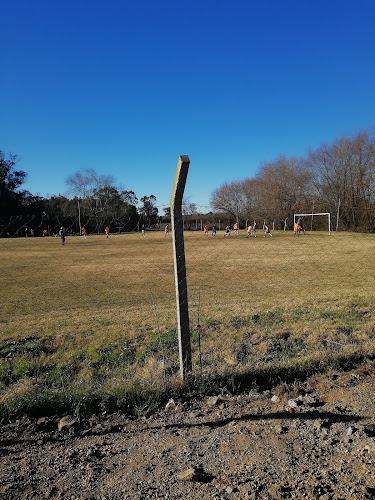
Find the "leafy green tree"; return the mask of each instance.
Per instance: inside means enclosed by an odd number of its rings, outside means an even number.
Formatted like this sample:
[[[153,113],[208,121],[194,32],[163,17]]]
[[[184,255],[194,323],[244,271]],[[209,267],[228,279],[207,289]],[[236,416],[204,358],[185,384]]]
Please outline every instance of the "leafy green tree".
[[[7,219],[11,216],[19,215],[22,211],[22,202],[25,191],[20,191],[19,189],[26,179],[27,175],[26,172],[14,168],[17,162],[17,155],[10,154],[7,158],[4,153],[4,152],[0,150],[0,213],[3,220]]]
[[[164,214],[164,221],[166,221],[166,222],[171,220],[171,211],[170,207],[165,207],[163,208]]]
[[[136,227],[139,220],[139,217],[136,206],[138,201],[138,199],[133,191],[123,190],[120,194],[120,198],[122,203],[115,222],[117,222],[120,232],[123,228],[127,231],[132,231]]]
[[[156,198],[153,194],[149,196],[143,196],[140,200],[143,204],[140,209],[140,213],[142,217],[144,222],[147,226],[151,226],[156,224],[158,215],[158,208],[155,206],[156,202]]]
[[[49,228],[49,234],[57,234],[61,225],[67,229],[77,230],[75,223],[77,219],[76,206],[73,200],[69,200],[67,197],[59,195],[60,196],[52,196],[44,202],[45,210],[44,224]]]

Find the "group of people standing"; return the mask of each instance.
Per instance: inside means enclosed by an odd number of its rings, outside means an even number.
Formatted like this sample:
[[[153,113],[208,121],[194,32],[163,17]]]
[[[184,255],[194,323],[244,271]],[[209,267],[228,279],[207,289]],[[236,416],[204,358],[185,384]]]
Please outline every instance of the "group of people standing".
[[[304,235],[305,234],[305,230],[301,223],[300,219],[298,219],[298,221],[294,223],[294,231],[293,236],[295,237],[299,237],[299,236],[302,231]]]
[[[249,236],[257,237],[256,230],[256,228],[257,224],[255,220],[252,226],[251,223],[247,228],[247,234],[246,238],[251,237]],[[265,232],[263,236],[265,238],[268,234],[271,238],[273,236],[268,225],[265,225],[264,228]],[[239,226],[236,222],[233,226],[233,234],[235,234],[239,235]],[[228,224],[225,231],[224,237],[232,235],[231,234],[231,228]]]
[[[205,225],[203,229],[204,231],[204,236],[208,237],[208,234],[209,230],[207,225]],[[212,229],[212,237],[215,237],[216,235],[216,226],[217,225],[213,224]]]
[[[293,233],[294,237],[298,237],[302,231],[305,235],[305,231],[301,223],[300,219],[294,223],[293,229]],[[225,237],[231,236],[231,230],[235,234],[239,235],[239,224],[235,223],[232,229],[230,225],[226,225],[224,236]],[[247,234],[246,238],[251,237],[249,236],[257,237],[256,230],[257,224],[255,220],[252,226],[251,223],[247,228]],[[264,225],[264,233],[263,237],[266,237],[268,235],[273,238],[273,236],[268,225]],[[204,236],[208,238],[209,229],[207,224],[203,226]],[[212,237],[216,236],[217,231],[216,230],[216,224],[213,224],[212,229]],[[166,227],[166,234],[168,231],[168,224]]]
[[[227,225],[225,229],[224,237],[232,236],[231,230],[235,234],[239,235],[239,224],[235,223],[232,230],[231,225]],[[256,222],[252,225],[247,226],[247,237],[252,236],[256,237]],[[265,231],[264,236],[265,238],[268,234],[272,238],[273,236],[268,225],[265,225],[264,228]],[[203,228],[205,238],[209,236],[208,235],[209,229],[207,223]],[[212,229],[212,237],[216,236],[217,232],[216,228],[216,224],[213,224]]]
[[[298,221],[294,223],[293,230],[293,237],[298,237],[302,231],[305,235],[305,231],[299,219]],[[224,237],[231,236],[231,230],[235,234],[239,235],[239,227],[238,223],[235,223],[232,230],[230,225],[227,225],[225,229]],[[257,224],[255,220],[252,226],[251,223],[247,228],[247,234],[246,238],[251,237],[249,236],[257,237],[256,230]],[[264,225],[264,233],[263,237],[266,237],[268,235],[273,238],[273,236],[268,225]],[[212,236],[216,236],[216,226],[217,225],[213,224],[212,229]],[[209,230],[207,224],[204,227],[204,236],[208,236],[208,232]]]

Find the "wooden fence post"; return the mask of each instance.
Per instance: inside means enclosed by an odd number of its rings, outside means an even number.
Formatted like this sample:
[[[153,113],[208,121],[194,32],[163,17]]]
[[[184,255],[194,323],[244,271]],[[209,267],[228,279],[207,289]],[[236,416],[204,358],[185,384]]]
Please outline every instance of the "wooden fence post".
[[[171,224],[173,231],[173,244],[174,266],[176,296],[177,312],[177,323],[179,347],[180,367],[180,373],[183,380],[186,374],[190,373],[192,369],[191,350],[189,320],[188,307],[188,301],[185,258],[183,230],[182,207],[182,200],[186,182],[190,161],[188,155],[184,155],[179,157],[170,205],[171,209]]]

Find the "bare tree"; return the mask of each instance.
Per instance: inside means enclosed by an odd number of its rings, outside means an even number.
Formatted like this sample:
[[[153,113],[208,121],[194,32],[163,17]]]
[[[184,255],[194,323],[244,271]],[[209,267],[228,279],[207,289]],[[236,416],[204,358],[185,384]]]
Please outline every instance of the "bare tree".
[[[188,197],[184,197],[182,201],[182,214],[185,216],[190,216],[196,213],[197,213],[197,204],[191,201],[191,197],[190,196]]]
[[[84,169],[83,171],[79,171],[68,177],[66,183],[70,194],[74,194],[77,198],[77,208],[79,223],[79,230],[82,231],[81,216],[82,212],[87,216],[97,220],[98,203],[99,203],[98,197],[95,197],[95,193],[100,193],[100,190],[106,186],[111,186],[115,179],[109,175],[100,175],[93,169]]]
[[[245,196],[246,202],[246,209],[245,207],[246,219],[248,221],[257,219],[265,216],[266,209],[263,205],[262,194],[261,188],[262,188],[259,178],[246,178],[242,183],[242,188]]]
[[[275,160],[263,163],[254,178],[248,178],[244,180],[228,182],[213,191],[211,198],[212,205],[215,210],[235,219],[262,219],[269,222],[277,220],[285,229],[287,221],[291,222],[295,212],[329,212],[344,229],[375,231],[375,137],[373,132],[362,132],[350,137],[342,137],[329,145],[325,144],[315,150],[310,151],[306,158],[280,156]]]
[[[259,196],[258,202],[263,213],[263,217],[269,219],[276,219],[280,221],[286,219],[293,220],[293,213],[300,211],[304,211],[309,207],[314,196],[314,191],[313,176],[304,159],[300,159],[293,157],[289,158],[281,156],[274,161],[263,164],[258,174],[259,178],[258,184]]]
[[[375,138],[367,132],[360,132],[352,137],[343,137],[337,140],[331,145],[324,144],[315,151],[310,151],[308,157],[309,166],[316,174],[317,181],[316,186],[322,200],[326,205],[331,213],[335,214],[345,229],[358,230],[374,230],[375,176]]]
[[[226,183],[214,190],[211,196],[211,203],[213,208],[218,211],[230,214],[238,223],[240,219],[245,219],[248,202],[246,190],[243,181],[234,181],[230,183]]]

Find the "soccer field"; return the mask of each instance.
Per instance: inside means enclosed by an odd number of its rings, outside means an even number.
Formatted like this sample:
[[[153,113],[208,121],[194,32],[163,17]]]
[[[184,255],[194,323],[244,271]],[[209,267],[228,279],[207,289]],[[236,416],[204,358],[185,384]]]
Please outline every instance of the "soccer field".
[[[148,232],[145,239],[138,234],[113,235],[107,240],[103,235],[91,236],[84,240],[78,237],[68,237],[63,248],[59,238],[4,239],[0,241],[2,300],[1,319],[8,320],[8,316],[39,315],[61,310],[99,311],[103,307],[119,306],[147,308],[150,303],[150,290],[164,304],[174,305],[174,287],[172,238],[165,238],[163,232]],[[186,265],[189,293],[201,292],[215,298],[215,302],[221,302],[223,298],[235,304],[246,303],[256,308],[257,303],[279,306],[293,302],[313,303],[318,300],[332,300],[373,297],[374,257],[375,236],[347,233],[330,234],[312,233],[294,239],[290,232],[275,232],[273,238],[263,238],[263,233],[258,231],[258,238],[245,238],[243,235],[224,238],[220,232],[216,238],[204,237],[202,233],[185,232]]]
[[[65,247],[57,237],[0,239],[0,278],[2,294],[0,317],[1,392],[4,404],[15,391],[28,394],[38,385],[47,390],[66,373],[88,392],[117,392],[119,377],[154,381],[161,350],[167,357],[172,374],[177,367],[176,317],[172,246],[172,238],[165,238],[163,232],[149,231],[143,239],[140,233],[109,236],[67,237]],[[344,353],[360,349],[371,354],[374,340],[374,257],[375,236],[349,233],[311,233],[295,238],[291,232],[275,232],[272,238],[259,231],[257,237],[246,238],[244,233],[224,238],[222,231],[214,238],[199,232],[185,232],[186,261],[194,367],[198,362],[196,326],[199,318],[201,338],[201,371],[252,366],[256,363],[281,362],[300,357]]]

